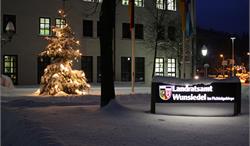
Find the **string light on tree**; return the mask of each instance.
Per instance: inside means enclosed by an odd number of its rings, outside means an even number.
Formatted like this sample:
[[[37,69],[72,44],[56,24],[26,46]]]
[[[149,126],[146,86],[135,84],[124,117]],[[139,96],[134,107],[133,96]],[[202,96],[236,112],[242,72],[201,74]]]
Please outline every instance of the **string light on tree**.
[[[37,91],[39,95],[54,95],[52,96],[73,94],[80,95],[86,94],[90,87],[85,76],[84,72],[80,70],[72,70],[73,60],[77,60],[82,54],[81,54],[79,49],[80,43],[74,36],[74,34],[68,24],[67,25],[63,20],[63,27],[53,27],[52,31],[54,36],[45,38],[50,43],[46,47],[44,51],[40,53],[40,56],[46,57],[50,57],[52,59],[52,63],[45,68],[44,74],[41,78],[41,85],[40,90]],[[66,16],[65,12],[62,10],[57,11],[61,17],[61,18],[65,20]]]

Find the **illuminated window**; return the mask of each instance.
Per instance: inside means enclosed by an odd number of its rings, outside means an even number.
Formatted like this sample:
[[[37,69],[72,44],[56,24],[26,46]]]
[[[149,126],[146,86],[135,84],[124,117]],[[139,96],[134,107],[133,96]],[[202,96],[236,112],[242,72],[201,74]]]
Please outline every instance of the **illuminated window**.
[[[50,24],[51,26],[50,19],[51,18],[40,17],[39,24],[39,35],[43,36],[47,36],[51,34],[50,27],[51,29]]]
[[[144,5],[143,0],[135,0],[135,6],[139,7],[143,7]]]
[[[63,28],[64,27],[66,23],[65,19],[58,18],[54,19],[56,20],[56,27],[61,28]]]
[[[4,55],[3,58],[3,74],[4,74],[10,77],[15,85],[16,83],[17,85],[17,55]]]
[[[140,7],[144,7],[144,1],[142,0],[135,0],[135,6]],[[129,5],[129,0],[122,0],[122,5]]]
[[[167,68],[168,76],[170,76],[175,77],[176,75],[176,60],[171,58],[172,59],[168,59],[167,64]]]
[[[165,0],[157,0],[156,2],[156,6],[158,9],[165,10],[166,8]]]
[[[176,11],[176,0],[167,0],[167,10]]]
[[[164,58],[161,58],[157,57],[155,61],[155,75],[158,76],[164,76]]]
[[[129,0],[122,0],[122,5],[128,5],[129,4]]]

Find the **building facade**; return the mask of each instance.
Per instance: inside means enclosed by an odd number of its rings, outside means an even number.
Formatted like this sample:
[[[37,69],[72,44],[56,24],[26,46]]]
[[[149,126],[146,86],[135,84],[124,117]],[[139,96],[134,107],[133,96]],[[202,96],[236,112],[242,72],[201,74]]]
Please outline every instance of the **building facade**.
[[[20,85],[32,85],[39,84],[41,76],[46,65],[50,63],[50,58],[42,58],[37,55],[44,49],[48,43],[43,37],[52,35],[51,30],[51,26],[60,26],[62,21],[57,12],[63,5],[62,0],[44,0],[40,1],[28,0],[23,1],[15,0],[2,0],[1,19],[2,39],[6,36],[6,25],[11,21],[15,28],[15,32],[11,42],[5,43],[2,41],[1,50],[1,72],[11,77],[14,83]],[[157,35],[157,53],[155,61],[155,75],[180,77],[181,69],[181,55],[182,45],[181,20],[178,11],[178,1],[174,0],[135,0],[135,70],[135,81],[141,83],[150,84],[152,76],[156,38]],[[99,34],[101,30],[99,28],[99,14],[102,2],[101,0],[66,0],[64,5],[67,15],[66,21],[71,27],[77,39],[79,39],[81,45],[80,52],[84,55],[75,63],[73,68],[84,70],[89,82],[97,83],[101,81],[100,64],[100,49]],[[114,60],[114,75],[115,81],[127,82],[131,81],[131,41],[129,25],[128,0],[117,0],[116,11],[116,19],[113,42],[114,48],[113,52]],[[191,78],[193,70],[192,63],[193,50],[195,45],[193,38],[187,39],[186,52],[185,70],[187,78]],[[192,27],[195,28],[195,22]]]

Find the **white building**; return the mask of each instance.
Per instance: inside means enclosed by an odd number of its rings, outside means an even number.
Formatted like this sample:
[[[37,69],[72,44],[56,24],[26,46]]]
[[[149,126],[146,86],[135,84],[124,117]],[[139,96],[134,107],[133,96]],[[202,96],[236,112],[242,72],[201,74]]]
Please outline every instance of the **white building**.
[[[2,73],[11,76],[15,83],[19,85],[31,85],[38,84],[44,68],[50,59],[43,58],[39,58],[38,55],[45,47],[48,43],[43,36],[51,36],[51,26],[60,25],[60,20],[57,14],[58,9],[62,8],[62,0],[2,0],[1,8],[1,28],[2,40],[7,36],[5,29],[8,22],[12,21],[16,30],[11,42],[6,43],[2,41],[1,50],[1,68]],[[178,1],[172,0],[167,0],[167,4],[160,0],[135,0],[136,5],[135,10],[135,30],[136,34],[135,65],[136,82],[140,82],[148,84],[151,82],[154,56],[155,34],[155,30],[156,14],[158,13],[158,19],[161,24],[157,26],[160,31],[158,46],[158,50],[155,70],[157,75],[172,76],[179,77],[180,70],[182,39],[180,16],[178,12]],[[99,12],[102,4],[96,0],[65,0],[65,8],[68,16],[66,21],[75,33],[76,38],[80,40],[82,56],[77,63],[76,61],[74,68],[84,70],[90,82],[96,82],[100,81],[100,50],[98,34],[100,30],[98,28]],[[126,82],[131,80],[131,43],[129,27],[128,0],[117,0],[115,29],[114,46],[114,63],[115,81],[122,81]],[[191,78],[193,69],[191,56],[194,56],[193,52],[195,40],[191,38],[187,40],[186,47],[187,52],[186,63],[186,77]],[[195,28],[195,22],[192,27]]]

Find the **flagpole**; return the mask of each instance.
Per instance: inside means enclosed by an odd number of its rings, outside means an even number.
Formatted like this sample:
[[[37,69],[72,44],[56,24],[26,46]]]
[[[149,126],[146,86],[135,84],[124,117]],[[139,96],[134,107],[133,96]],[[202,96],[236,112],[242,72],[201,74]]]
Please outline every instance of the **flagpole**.
[[[131,61],[131,94],[134,94],[135,78],[135,35],[134,20],[134,10],[135,0],[129,0],[129,7],[130,23],[131,39],[131,49],[132,47],[131,51],[132,50],[131,59],[132,63]]]
[[[133,95],[134,93],[134,88],[135,84],[134,86],[135,82],[135,32],[134,28],[135,27],[131,28],[131,39],[132,53],[132,57],[131,61],[132,59],[131,72],[131,78],[132,76],[131,84],[131,88],[132,86],[131,91]]]
[[[182,36],[183,34],[183,39],[182,48],[183,46],[182,53],[182,64],[183,62],[182,66],[183,78],[184,80],[186,77],[185,72],[186,68],[185,70],[185,32],[184,30]]]

